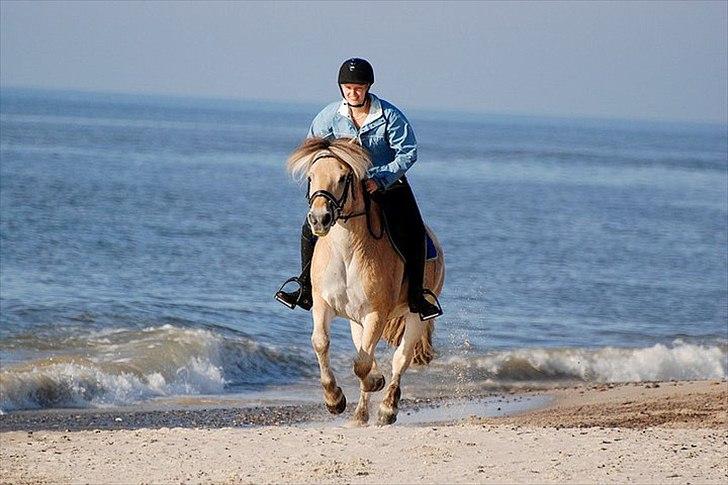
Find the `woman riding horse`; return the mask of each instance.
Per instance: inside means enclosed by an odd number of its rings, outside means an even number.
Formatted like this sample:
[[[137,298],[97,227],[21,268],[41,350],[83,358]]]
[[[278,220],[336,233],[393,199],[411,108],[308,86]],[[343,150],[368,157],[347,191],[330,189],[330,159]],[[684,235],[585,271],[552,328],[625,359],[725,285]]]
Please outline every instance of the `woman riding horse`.
[[[417,150],[415,135],[408,121],[398,108],[370,93],[369,89],[374,82],[373,67],[365,59],[353,58],[344,62],[339,70],[338,83],[344,100],[329,104],[313,120],[308,136],[327,139],[354,138],[369,152],[373,165],[368,172],[369,177],[365,182],[365,190],[381,205],[388,233],[395,247],[405,262],[405,273],[408,280],[408,302],[410,311],[419,315],[421,320],[426,321],[440,316],[443,312],[434,294],[422,286],[426,252],[425,228],[414,196],[404,174],[416,162]],[[293,310],[297,305],[308,311],[312,305],[310,268],[316,239],[306,219],[302,227],[301,246],[301,259],[302,271],[300,277],[287,280],[299,282],[299,290],[290,292],[284,291],[282,287],[276,294],[276,299]],[[425,295],[432,297],[435,303],[428,301]]]

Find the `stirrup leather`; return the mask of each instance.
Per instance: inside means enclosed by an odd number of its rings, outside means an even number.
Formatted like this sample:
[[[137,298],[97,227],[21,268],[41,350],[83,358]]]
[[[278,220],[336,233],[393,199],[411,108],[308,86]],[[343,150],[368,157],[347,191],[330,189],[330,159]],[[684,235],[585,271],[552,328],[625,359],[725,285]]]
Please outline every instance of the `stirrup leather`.
[[[431,320],[440,316],[444,313],[437,297],[431,290],[427,289],[422,289],[423,296],[423,300],[425,295],[431,296],[434,301],[434,304],[432,304],[436,309],[435,311],[424,314],[420,310],[419,315],[421,321],[426,321]]]
[[[281,286],[275,295],[275,299],[287,307],[292,310],[295,309],[296,304],[298,304],[300,299],[303,292],[303,286],[299,278],[300,277],[292,277],[285,281]],[[295,303],[291,303],[285,300],[283,296],[284,292],[283,291],[284,287],[294,281],[299,287]]]

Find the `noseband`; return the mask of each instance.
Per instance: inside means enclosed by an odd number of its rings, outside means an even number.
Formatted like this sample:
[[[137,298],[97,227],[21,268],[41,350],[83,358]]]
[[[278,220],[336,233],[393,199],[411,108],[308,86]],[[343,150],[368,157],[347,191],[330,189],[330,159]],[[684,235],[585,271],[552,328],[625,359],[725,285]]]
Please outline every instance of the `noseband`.
[[[314,200],[318,197],[323,197],[333,207],[333,215],[332,226],[339,219],[346,221],[351,218],[360,216],[365,214],[365,211],[353,214],[343,214],[345,204],[346,204],[349,192],[351,192],[352,200],[356,200],[356,193],[353,181],[353,171],[349,170],[349,173],[347,174],[342,195],[338,199],[330,192],[326,190],[318,190],[309,195],[310,191],[310,186],[311,180],[309,176],[308,180],[307,197],[310,208]],[[317,161],[323,158],[337,158],[329,154],[323,154],[315,158],[310,164],[312,165]]]

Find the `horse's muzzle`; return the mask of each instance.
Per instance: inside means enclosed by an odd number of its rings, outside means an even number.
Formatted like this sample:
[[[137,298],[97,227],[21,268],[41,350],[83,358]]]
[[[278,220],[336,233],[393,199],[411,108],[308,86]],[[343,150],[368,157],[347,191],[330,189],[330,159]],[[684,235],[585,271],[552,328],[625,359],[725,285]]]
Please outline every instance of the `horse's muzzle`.
[[[320,237],[327,235],[329,231],[335,222],[335,218],[333,213],[328,206],[328,204],[323,204],[324,207],[312,207],[307,216],[307,220],[314,235]]]

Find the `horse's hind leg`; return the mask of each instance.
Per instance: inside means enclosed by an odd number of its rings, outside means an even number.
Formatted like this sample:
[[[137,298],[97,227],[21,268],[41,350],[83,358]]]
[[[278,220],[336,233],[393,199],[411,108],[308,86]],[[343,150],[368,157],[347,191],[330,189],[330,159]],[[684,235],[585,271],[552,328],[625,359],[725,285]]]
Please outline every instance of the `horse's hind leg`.
[[[314,305],[312,310],[314,325],[311,341],[316,354],[320,369],[320,380],[323,388],[325,405],[331,414],[340,414],[346,409],[346,399],[340,387],[337,386],[335,378],[330,366],[329,354],[330,338],[330,324],[334,316],[333,310],[327,305],[320,300]]]
[[[401,342],[394,354],[392,362],[392,379],[388,387],[379,409],[378,420],[378,425],[386,425],[394,423],[397,419],[398,405],[401,396],[400,383],[401,377],[411,362],[414,352],[415,345],[420,339],[425,328],[425,323],[420,321],[416,314],[410,314],[405,321],[405,330]]]

